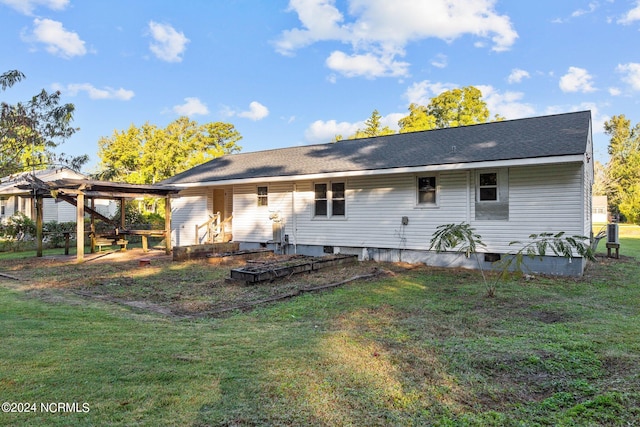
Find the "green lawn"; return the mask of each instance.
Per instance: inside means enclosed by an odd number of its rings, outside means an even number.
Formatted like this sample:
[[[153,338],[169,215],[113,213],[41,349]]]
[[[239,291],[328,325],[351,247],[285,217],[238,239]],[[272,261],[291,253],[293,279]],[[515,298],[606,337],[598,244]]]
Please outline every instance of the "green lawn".
[[[226,318],[178,320],[55,292],[40,294],[32,290],[17,290],[14,283],[0,281],[0,401],[36,403],[36,413],[0,413],[0,426],[68,425],[315,426],[407,426],[416,425],[529,426],[636,425],[640,416],[640,264],[640,235],[635,228],[621,229],[621,254],[627,257],[617,261],[600,259],[581,280],[538,278],[498,285],[497,298],[487,298],[479,272],[414,268],[373,280],[356,282],[334,290],[304,296]],[[79,412],[42,413],[40,403],[78,403]],[[10,268],[12,260],[0,260],[0,272]]]

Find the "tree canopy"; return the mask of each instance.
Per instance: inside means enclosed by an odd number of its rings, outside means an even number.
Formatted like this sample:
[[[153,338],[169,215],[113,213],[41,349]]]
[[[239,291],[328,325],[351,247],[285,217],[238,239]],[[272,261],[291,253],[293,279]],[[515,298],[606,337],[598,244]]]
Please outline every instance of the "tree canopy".
[[[412,103],[409,107],[409,115],[399,120],[400,133],[437,129],[485,123],[489,121],[490,113],[486,103],[482,98],[482,92],[474,86],[467,86],[446,91],[431,99],[427,107]],[[493,118],[496,122],[505,119],[497,115]]]
[[[132,124],[128,129],[114,132],[112,137],[100,137],[98,154],[101,160],[99,178],[137,184],[153,184],[219,156],[240,151],[241,147],[237,143],[243,138],[231,123],[212,122],[201,125],[185,117],[180,117],[163,128],[147,123],[138,128]]]
[[[0,102],[0,176],[32,169],[41,169],[54,164],[62,164],[77,170],[88,161],[88,156],[84,155],[73,157],[62,154],[56,154],[53,150],[78,130],[71,125],[75,108],[73,104],[61,104],[61,93],[57,91],[49,94],[45,89],[35,95],[28,101],[11,104],[4,102]],[[17,70],[11,70],[0,75],[0,87],[3,92],[25,78],[24,74]]]
[[[608,203],[612,212],[621,214],[631,222],[640,223],[640,123],[631,128],[631,122],[623,115],[614,116],[604,124],[605,133],[610,136],[608,151],[610,158],[606,166]]]
[[[486,103],[482,98],[482,92],[474,86],[467,86],[446,91],[431,99],[427,106],[411,103],[408,108],[409,114],[398,121],[399,133],[404,133],[485,123],[489,121],[490,113]],[[357,130],[349,139],[388,135],[396,133],[387,126],[381,127],[381,117],[378,111],[374,110],[371,116],[365,123],[365,128]],[[494,115],[494,121],[504,120],[502,116]],[[343,140],[342,135],[336,135],[335,141]]]

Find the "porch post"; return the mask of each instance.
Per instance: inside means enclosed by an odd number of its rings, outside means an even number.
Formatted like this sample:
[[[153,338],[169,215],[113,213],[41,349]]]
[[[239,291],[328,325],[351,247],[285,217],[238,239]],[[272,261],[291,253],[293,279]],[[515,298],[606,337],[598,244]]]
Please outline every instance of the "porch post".
[[[84,259],[84,194],[80,192],[77,196],[77,200],[76,213],[77,211],[76,220],[77,228],[76,230],[77,254],[76,258],[78,262],[82,262]]]
[[[36,225],[37,254],[37,257],[43,257],[43,195],[36,195],[35,201]]]
[[[171,207],[170,196],[167,194],[165,198],[165,231],[166,253],[167,255],[171,253],[172,248],[171,241]]]
[[[120,204],[121,210],[120,208],[121,213],[120,218],[120,228],[123,229],[125,228],[125,220],[126,222],[125,215],[125,198],[120,198]]]
[[[96,239],[95,232],[95,198],[91,198],[91,205],[92,213],[91,211],[90,234],[90,253],[95,253],[95,243]]]

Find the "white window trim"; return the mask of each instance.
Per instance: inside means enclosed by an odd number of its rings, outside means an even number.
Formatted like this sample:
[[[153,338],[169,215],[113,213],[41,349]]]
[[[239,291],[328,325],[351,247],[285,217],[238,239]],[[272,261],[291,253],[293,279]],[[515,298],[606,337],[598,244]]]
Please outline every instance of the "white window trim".
[[[478,170],[476,174],[476,202],[481,203],[495,203],[500,202],[500,174],[498,170]],[[489,174],[493,172],[496,176],[496,186],[495,184],[496,192],[496,200],[480,200],[480,190],[481,189],[480,182],[480,174]],[[484,186],[481,188],[492,188],[495,186]]]
[[[255,190],[256,198],[256,207],[260,209],[264,209],[269,207],[269,198],[270,190],[268,185],[257,185]],[[267,191],[266,197],[267,203],[266,205],[260,205],[259,203],[261,196],[258,192],[259,187],[264,187],[268,190]]]
[[[431,173],[427,174],[422,174],[414,175],[414,198],[415,208],[420,209],[430,209],[439,208],[440,204],[441,191],[440,178],[439,173]],[[426,178],[429,177],[434,177],[436,181],[435,196],[435,203],[419,203],[419,189],[418,184],[420,178]]]
[[[348,212],[347,201],[348,200],[347,193],[347,179],[343,180],[318,181],[312,183],[312,203],[311,216],[312,220],[316,220],[320,221],[327,220],[338,221],[347,219]],[[327,216],[318,216],[315,212],[315,204],[316,200],[315,195],[315,186],[319,184],[326,184],[327,188],[327,195],[326,199],[327,203]],[[332,184],[340,183],[344,184],[344,199],[344,208],[345,212],[344,215],[333,215],[333,203]]]

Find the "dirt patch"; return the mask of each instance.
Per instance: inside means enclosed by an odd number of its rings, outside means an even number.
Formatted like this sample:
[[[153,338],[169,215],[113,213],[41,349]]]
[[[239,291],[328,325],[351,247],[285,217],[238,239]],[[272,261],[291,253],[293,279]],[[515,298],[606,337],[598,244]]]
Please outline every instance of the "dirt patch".
[[[74,257],[59,256],[5,261],[0,262],[0,272],[9,274],[19,280],[0,277],[0,282],[3,286],[24,291],[27,295],[43,299],[53,303],[62,302],[77,303],[78,299],[104,301],[114,303],[137,310],[150,311],[166,316],[185,318],[208,316],[219,317],[238,311],[244,311],[282,299],[291,298],[306,292],[319,292],[328,287],[344,285],[353,280],[363,280],[382,273],[380,264],[368,262],[343,265],[258,283],[250,284],[230,278],[230,269],[245,265],[244,261],[222,266],[212,265],[205,259],[176,262],[162,251],[151,251],[144,254],[139,248],[122,252],[116,251],[87,255],[84,263],[77,263]],[[400,271],[403,266],[388,267]],[[273,260],[281,261],[282,257],[273,256]]]

